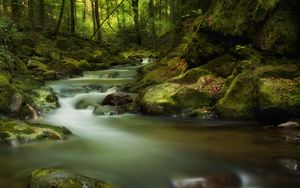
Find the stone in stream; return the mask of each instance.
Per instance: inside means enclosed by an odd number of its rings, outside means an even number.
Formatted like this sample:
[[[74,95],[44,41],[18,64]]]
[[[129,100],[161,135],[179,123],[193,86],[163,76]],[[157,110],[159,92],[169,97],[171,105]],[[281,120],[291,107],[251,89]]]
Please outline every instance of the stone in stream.
[[[53,126],[40,124],[36,124],[19,121],[15,120],[5,119],[0,119],[0,143],[3,144],[14,145],[14,144],[27,142],[45,140],[59,140],[67,138],[71,133],[67,128],[63,127]]]
[[[40,169],[34,170],[31,174],[31,176],[28,184],[28,188],[112,188],[113,186],[106,183],[100,180],[80,175],[64,169],[56,168],[43,168],[45,169]]]
[[[205,176],[201,177],[191,178],[180,179],[173,181],[173,184],[174,188],[238,188],[242,187],[242,185],[241,181],[238,176],[230,173],[226,174],[220,174]]]
[[[278,128],[295,129],[299,129],[300,125],[298,122],[291,121],[287,121],[289,122],[282,123],[278,125]]]
[[[289,170],[300,173],[300,161],[298,159],[282,158],[280,159],[278,159],[278,163],[283,167]]]
[[[133,102],[133,100],[129,95],[117,93],[113,93],[111,94],[110,94],[106,97],[102,103],[102,105],[119,106],[128,104]]]

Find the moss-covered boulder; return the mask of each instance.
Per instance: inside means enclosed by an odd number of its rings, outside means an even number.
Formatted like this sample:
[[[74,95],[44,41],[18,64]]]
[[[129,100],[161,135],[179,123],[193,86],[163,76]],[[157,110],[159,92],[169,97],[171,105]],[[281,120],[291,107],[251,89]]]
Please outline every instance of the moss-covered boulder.
[[[251,75],[251,72],[247,71],[246,71],[236,76],[227,90],[223,98],[219,100],[219,101],[216,106],[216,109],[222,118],[231,119],[254,119],[255,115],[254,108],[255,110],[256,104],[255,98],[256,92],[256,83],[257,81],[255,77]]]
[[[224,79],[209,75],[200,77],[197,83],[186,85],[187,84],[172,83],[168,82],[150,87],[145,90],[142,95],[138,97],[138,103],[140,104],[142,112],[147,114],[164,115],[182,115],[186,116],[196,109],[210,106],[215,104],[222,95],[222,88],[224,83]]]
[[[48,66],[36,60],[34,60],[30,59],[27,64],[27,66],[29,70],[33,70],[35,72],[39,72],[37,73],[43,72],[47,72],[49,68]]]
[[[154,115],[164,115],[177,114],[179,109],[178,108],[175,100],[172,98],[174,94],[182,88],[183,87],[179,84],[173,83],[163,83],[165,84],[155,85],[150,87],[145,90],[142,95],[138,97],[138,103],[140,106],[142,112],[147,114]]]
[[[0,119],[0,143],[5,144],[14,144],[28,142],[32,141],[49,140],[59,140],[67,138],[71,133],[69,130],[63,127],[52,126],[48,125],[37,124],[27,123],[19,121],[6,119]]]
[[[294,64],[289,65],[271,64],[269,65],[261,66],[257,66],[253,65],[246,69],[238,67],[237,75],[229,78],[231,81],[225,85],[227,85],[225,94],[223,98],[219,100],[218,104],[216,105],[216,109],[222,118],[233,119],[254,119],[256,116],[257,110],[265,108],[272,107],[271,103],[267,104],[266,100],[263,98],[268,98],[267,100],[279,99],[277,106],[284,103],[286,106],[294,106],[292,105],[287,105],[291,103],[295,104],[295,99],[297,95],[297,81],[292,82],[296,85],[291,86],[286,82],[283,81],[294,80],[298,80],[299,74],[299,66]],[[270,89],[271,92],[273,86],[276,92],[276,88],[281,88],[277,85],[282,85],[283,96],[286,95],[290,97],[278,97],[281,95],[275,92],[266,94],[266,90]],[[264,81],[268,81],[263,85],[259,80]],[[291,90],[295,93],[288,94]],[[275,103],[272,105],[276,107]],[[258,92],[264,93],[263,95]],[[269,80],[275,80],[272,82]],[[291,99],[291,102],[287,101]],[[289,112],[291,109],[289,107]],[[273,83],[274,85],[270,84]],[[265,102],[258,102],[263,101]]]
[[[67,170],[59,168],[50,168],[46,169],[40,169],[34,170],[31,174],[31,176],[28,184],[28,188],[81,188],[112,188],[113,186],[106,183],[100,180],[80,175],[77,174]]]
[[[171,78],[179,75],[183,73],[187,68],[187,63],[185,60],[178,57],[175,57],[171,58],[167,58],[163,59],[160,63],[154,64],[156,63],[151,63],[151,64],[147,66],[148,68],[149,66],[150,70],[144,70],[142,71],[146,74],[130,89],[133,91],[138,91],[152,85],[159,84]]]
[[[180,83],[185,84],[189,84],[197,82],[200,77],[205,75],[209,75],[212,74],[211,72],[206,69],[205,69],[201,67],[199,67],[191,69],[184,73],[179,75],[179,76],[174,77],[168,80],[168,82]]]
[[[300,117],[300,78],[293,79],[271,78],[263,78],[259,80],[258,87],[258,93],[259,107],[262,109],[272,108],[276,108],[284,110],[289,112],[293,114],[294,117]]]
[[[186,108],[193,109],[197,108],[201,106],[209,106],[210,104],[210,97],[208,93],[204,92],[200,89],[196,87],[191,85],[192,86],[187,86],[182,88],[175,93],[172,97],[172,98],[175,102],[176,106],[178,109],[179,110],[184,111]]]
[[[267,51],[270,53],[282,54],[291,53],[295,53],[299,46],[299,33],[297,28],[299,28],[299,20],[293,18],[300,16],[298,11],[300,4],[295,0],[288,1],[282,0],[263,0],[265,1],[257,0],[253,1],[241,0],[227,0],[229,1],[215,0],[212,4],[209,10],[203,19],[203,28],[207,28],[212,31],[220,33],[223,35],[230,35],[236,37],[244,37],[244,40],[251,38],[256,46],[261,50]]]
[[[9,74],[5,73],[1,73],[0,76],[0,114],[6,114],[10,112],[10,107],[12,103],[13,95],[15,92],[15,88],[12,86],[11,81],[11,77]]]
[[[290,11],[285,11],[276,11],[273,15],[269,17],[263,25],[257,32],[257,34],[252,37],[254,40],[254,44],[260,49],[266,51],[270,53],[285,54],[292,54],[297,53],[297,49],[300,47],[299,42],[299,23],[296,24],[296,19],[294,19],[295,15]]]
[[[231,75],[238,61],[237,60],[237,59],[228,54],[226,54],[215,59],[202,66],[202,68],[204,68],[208,70],[218,76],[226,78]]]
[[[67,76],[77,74],[83,74],[81,73],[85,70],[89,70],[91,68],[90,64],[86,61],[78,61],[74,59],[70,58],[63,58],[65,59],[58,60],[54,60],[49,63],[49,67],[54,70],[60,75],[63,76]]]
[[[57,98],[55,93],[51,88],[47,87],[41,87],[38,89],[36,89],[32,91],[28,97],[30,97],[30,99],[27,98],[27,103],[31,104],[37,111],[37,112],[41,114],[42,113],[58,108],[59,106],[58,98]]]

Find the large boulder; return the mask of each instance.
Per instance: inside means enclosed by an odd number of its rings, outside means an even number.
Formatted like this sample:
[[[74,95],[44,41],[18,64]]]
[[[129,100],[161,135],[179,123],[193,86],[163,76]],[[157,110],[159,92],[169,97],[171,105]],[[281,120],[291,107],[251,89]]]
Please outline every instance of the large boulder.
[[[150,87],[145,90],[142,95],[138,97],[138,99],[141,109],[142,112],[148,114],[155,115],[159,115],[166,114],[164,115],[177,114],[178,110],[176,102],[172,97],[172,96],[183,87],[179,84],[173,83],[163,83],[165,84],[155,85]]]
[[[225,35],[230,35],[236,37],[241,37],[247,40],[247,38],[251,38],[259,49],[273,53],[280,54],[291,53],[295,53],[299,46],[299,31],[298,33],[299,24],[298,19],[293,19],[300,15],[297,11],[300,5],[296,0],[287,1],[283,0],[269,0],[263,1],[257,0],[253,1],[241,0],[232,0],[228,1],[216,0],[212,4],[209,10],[203,18],[203,28],[210,28],[208,29]]]
[[[171,78],[179,75],[185,72],[187,68],[187,63],[185,60],[178,57],[174,57],[172,58],[165,58],[159,63],[152,63],[146,66],[146,68],[149,67],[149,70],[144,69],[143,71],[145,74],[131,89],[131,91],[138,91],[143,89],[149,86],[162,83],[167,80]]]
[[[300,78],[294,79],[272,78],[261,78],[258,83],[258,97],[259,105],[261,109],[272,108],[277,108],[290,112],[295,118],[296,116],[300,117]]]
[[[222,118],[231,119],[252,119],[256,116],[254,110],[256,106],[255,100],[254,96],[256,92],[256,81],[257,81],[255,77],[251,75],[251,73],[247,71],[246,71],[236,76],[227,90],[223,98],[219,100],[219,101],[216,106],[216,108],[218,112]]]
[[[11,81],[11,77],[9,74],[5,73],[1,73],[0,76],[0,113],[2,114],[6,114],[10,112],[14,94],[15,92],[15,88],[12,86]]]
[[[297,113],[299,102],[298,98],[299,94],[297,77],[299,77],[299,67],[296,65],[275,65],[270,65],[260,66],[252,65],[247,69],[237,67],[235,71],[237,75],[228,84],[224,97],[220,99],[216,106],[216,109],[222,118],[233,119],[254,119],[257,115],[258,110],[273,107],[279,107],[295,114]],[[292,80],[293,84],[287,83]],[[282,85],[282,96],[280,88]],[[287,79],[280,79],[285,78]]]
[[[0,119],[0,142],[4,144],[14,144],[34,141],[47,140],[55,140],[64,139],[68,137],[71,133],[69,130],[63,127],[52,126],[48,125],[37,124],[27,123],[19,121],[6,119]]]
[[[196,83],[188,85],[184,84],[174,83],[170,83],[168,82],[150,87],[145,90],[142,95],[138,97],[138,103],[140,104],[142,112],[147,114],[172,115],[181,115],[185,116],[191,113],[195,109],[207,107],[215,104],[222,95],[222,88],[224,84],[224,79],[216,77],[212,75],[209,75],[200,77]]]
[[[64,76],[68,76],[74,74],[83,74],[81,73],[85,70],[89,70],[90,68],[90,64],[86,61],[78,61],[74,59],[70,58],[63,58],[65,59],[58,60],[54,60],[49,63],[49,67],[56,71],[59,75]]]
[[[34,170],[31,174],[31,176],[28,184],[28,188],[84,188],[112,188],[113,186],[106,183],[100,180],[76,174],[76,173],[64,169],[56,168],[50,168],[46,169],[40,169]]]
[[[112,93],[105,97],[105,98],[102,103],[102,105],[119,106],[128,104],[133,102],[133,100],[131,96],[129,95],[118,93]]]

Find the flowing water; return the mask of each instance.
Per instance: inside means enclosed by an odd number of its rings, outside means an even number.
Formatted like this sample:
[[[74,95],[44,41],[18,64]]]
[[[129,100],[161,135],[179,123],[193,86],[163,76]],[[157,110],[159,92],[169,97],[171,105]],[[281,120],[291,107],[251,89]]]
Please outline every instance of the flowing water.
[[[111,115],[115,108],[101,107],[100,103],[109,93],[118,92],[121,85],[134,81],[137,67],[116,67],[115,69],[90,72],[86,72],[82,78],[71,79],[52,82],[48,84],[57,92],[61,106],[60,108],[42,117],[39,121],[56,125],[63,125],[70,129],[74,134],[70,139],[63,141],[53,141],[27,144],[10,147],[0,148],[0,187],[25,188],[29,173],[35,168],[50,167],[63,167],[85,175],[105,180],[129,188],[170,188],[174,180],[182,178],[196,178],[210,174],[227,173],[235,173],[241,180],[243,188],[258,187],[300,187],[299,174],[285,169],[276,161],[280,158],[300,156],[300,150],[298,146],[285,143],[278,132],[271,130],[264,130],[254,122],[203,121],[156,117],[149,117],[138,114]],[[103,110],[103,115],[94,115],[93,110],[95,106]],[[81,103],[87,104],[80,109],[75,108]]]

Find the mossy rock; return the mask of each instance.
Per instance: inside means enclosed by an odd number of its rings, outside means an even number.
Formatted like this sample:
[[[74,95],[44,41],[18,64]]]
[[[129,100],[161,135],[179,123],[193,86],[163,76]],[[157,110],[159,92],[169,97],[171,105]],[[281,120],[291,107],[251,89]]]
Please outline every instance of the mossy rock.
[[[172,98],[177,91],[178,91],[183,87],[179,84],[173,83],[163,83],[165,84],[155,85],[150,87],[145,90],[137,99],[138,103],[140,106],[142,112],[147,114],[154,115],[164,115],[177,114],[179,109],[178,108],[176,101]]]
[[[89,70],[91,67],[89,63],[83,60],[84,61],[78,61],[71,58],[63,58],[65,59],[58,60],[54,60],[50,62],[49,67],[56,71],[59,74],[63,76],[68,76],[74,74],[83,74],[81,73],[85,70]]]
[[[210,97],[208,93],[204,92],[197,88],[192,86],[186,86],[188,87],[184,87],[175,93],[172,97],[172,99],[176,102],[176,106],[182,110],[185,110],[186,108],[193,109],[205,106],[209,106],[210,104]]]
[[[40,113],[48,112],[49,111],[57,108],[60,106],[58,100],[55,93],[51,88],[47,87],[41,87],[38,89],[33,90],[31,94],[28,96],[32,99],[28,101],[26,101],[30,104]]]
[[[183,83],[191,84],[197,82],[200,77],[206,75],[212,74],[211,72],[206,69],[205,69],[202,67],[199,67],[191,69],[184,73],[178,76],[172,78],[167,81],[169,82],[180,83],[185,84]]]
[[[300,36],[298,31],[300,24],[297,25],[292,12],[288,11],[276,11],[273,15],[269,17],[267,21],[263,25],[260,30],[257,31],[257,34],[252,37],[256,46],[260,49],[266,51],[270,53],[274,53],[282,55],[287,54],[293,54],[297,53],[300,46],[299,43],[300,42],[299,38]]]
[[[217,77],[213,75],[207,75],[199,78],[199,79],[195,85],[199,90],[208,94],[210,98],[210,105],[214,105],[224,94],[224,92],[223,88],[225,83],[225,79],[221,77]]]
[[[187,68],[187,63],[185,60],[178,57],[175,57],[171,58],[167,58],[163,59],[160,63],[154,66],[153,65],[153,64],[146,66],[149,67],[149,70],[145,70],[142,72],[146,72],[144,76],[135,84],[136,85],[129,90],[134,91],[138,91],[143,89],[149,86],[162,83],[167,80],[175,76],[177,76],[183,73]]]
[[[26,45],[22,45],[21,47],[22,53],[26,55],[26,56],[30,56],[34,54],[34,50],[30,47]]]
[[[256,96],[256,85],[257,81],[256,77],[252,75],[250,71],[246,71],[236,76],[227,90],[223,98],[219,100],[216,106],[217,111],[222,118],[229,119],[255,119],[255,114],[254,110],[256,107],[255,94]]]
[[[31,176],[28,184],[28,188],[54,188],[52,187],[59,188],[84,188],[82,187],[89,188],[112,188],[113,186],[106,183],[100,180],[80,175],[77,174],[68,170],[59,168],[46,168],[48,169],[43,168],[45,169],[40,169],[34,170],[31,174]]]
[[[258,87],[258,91],[259,107],[262,109],[273,108],[277,108],[288,111],[289,112],[295,117],[300,117],[300,76],[299,78],[293,79],[271,78],[263,78],[259,80]]]
[[[27,64],[28,69],[31,70],[41,72],[47,72],[49,68],[48,66],[36,60],[34,60],[30,59]]]
[[[11,79],[10,75],[5,73],[1,73],[0,76],[0,112],[1,114],[5,114],[9,113],[11,104],[12,102],[13,94],[15,93],[15,89],[12,85],[11,83]]]
[[[231,75],[237,63],[237,59],[228,54],[221,56],[213,60],[202,66],[202,68],[204,68],[208,70],[218,76],[226,78],[227,77]]]
[[[4,144],[14,144],[34,141],[47,140],[57,140],[66,139],[71,133],[69,130],[63,127],[53,126],[48,125],[38,124],[27,123],[19,121],[6,119],[0,119],[0,142]]]
[[[196,33],[192,32],[191,34],[187,34],[185,41],[175,50],[178,51],[182,51],[182,55],[188,62],[189,69],[190,68],[192,68],[200,66],[206,64],[207,62],[216,58],[223,54],[224,54],[225,50],[222,37],[210,36],[211,35],[204,33],[206,32],[200,33]]]

